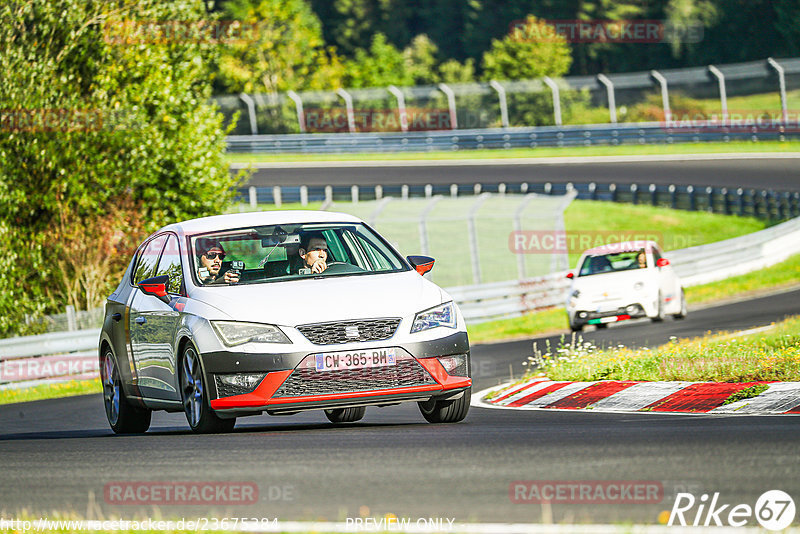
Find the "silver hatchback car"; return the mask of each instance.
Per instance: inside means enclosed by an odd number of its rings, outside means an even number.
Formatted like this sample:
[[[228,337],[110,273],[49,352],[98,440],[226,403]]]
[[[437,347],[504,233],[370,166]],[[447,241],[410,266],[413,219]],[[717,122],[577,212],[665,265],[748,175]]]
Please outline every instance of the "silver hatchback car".
[[[328,212],[280,211],[216,216],[179,223],[162,228],[142,243],[115,291],[108,297],[98,349],[106,415],[116,433],[144,432],[149,428],[152,410],[184,411],[191,428],[198,432],[231,431],[237,417],[264,413],[282,415],[321,409],[332,423],[361,420],[368,405],[384,406],[409,401],[418,403],[421,413],[430,423],[463,421],[469,408],[471,386],[469,344],[463,317],[450,295],[421,275],[433,267],[433,258],[422,256],[403,257],[363,221],[349,215]]]

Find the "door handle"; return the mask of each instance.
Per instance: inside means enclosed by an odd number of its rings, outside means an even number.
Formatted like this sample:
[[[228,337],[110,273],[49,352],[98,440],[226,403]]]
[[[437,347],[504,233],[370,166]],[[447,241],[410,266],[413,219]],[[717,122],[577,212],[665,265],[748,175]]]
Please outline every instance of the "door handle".
[[[121,313],[115,313],[111,316],[114,321],[120,321],[122,317]]]
[[[146,323],[146,318],[142,316],[140,316],[135,319],[135,323],[139,324],[141,325]]]

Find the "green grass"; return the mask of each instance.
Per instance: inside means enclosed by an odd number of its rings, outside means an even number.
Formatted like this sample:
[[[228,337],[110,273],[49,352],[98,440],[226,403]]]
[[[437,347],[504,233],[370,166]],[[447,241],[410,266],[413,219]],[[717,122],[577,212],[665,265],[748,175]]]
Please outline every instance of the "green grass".
[[[90,380],[57,382],[21,389],[12,389],[0,390],[0,405],[71,396],[90,394],[102,392],[102,388],[99,378]]]
[[[654,349],[632,349],[621,346],[603,351],[589,343],[584,343],[579,336],[551,351],[535,354],[528,361],[538,366],[531,374],[542,373],[552,380],[585,381],[607,380],[733,382],[738,383],[761,381],[800,381],[800,316],[795,316],[776,324],[767,331],[743,336],[717,335],[685,340],[675,339]]]
[[[738,401],[755,397],[766,391],[770,387],[765,384],[758,384],[753,386],[743,389],[732,394],[723,402],[723,405],[731,404]]]
[[[746,274],[733,277],[720,281],[692,287],[686,288],[687,301],[692,304],[706,303],[759,292],[763,290],[797,286],[800,282],[800,255],[796,255],[783,262],[770,267]]]
[[[263,154],[229,153],[226,158],[232,163],[252,163],[336,161],[392,161],[415,160],[449,160],[511,158],[576,157],[595,156],[623,156],[691,154],[740,153],[767,152],[800,152],[800,141],[763,141],[761,142],[737,142],[681,143],[669,145],[638,145],[535,148],[491,149],[450,151],[379,153],[306,154],[298,153]]]

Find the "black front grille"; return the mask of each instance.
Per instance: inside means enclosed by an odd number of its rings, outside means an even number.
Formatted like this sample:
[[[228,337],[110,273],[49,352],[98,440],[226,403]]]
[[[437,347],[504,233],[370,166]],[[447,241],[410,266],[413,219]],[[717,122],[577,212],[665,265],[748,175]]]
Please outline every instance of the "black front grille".
[[[400,318],[388,318],[388,319],[354,320],[311,324],[298,326],[297,329],[311,342],[318,345],[326,345],[353,342],[375,341],[386,340],[393,336],[400,322]]]
[[[398,359],[396,365],[358,369],[318,372],[313,368],[305,367],[301,364],[280,387],[273,397],[295,397],[389,389],[404,387],[437,384],[430,374],[413,358]]]

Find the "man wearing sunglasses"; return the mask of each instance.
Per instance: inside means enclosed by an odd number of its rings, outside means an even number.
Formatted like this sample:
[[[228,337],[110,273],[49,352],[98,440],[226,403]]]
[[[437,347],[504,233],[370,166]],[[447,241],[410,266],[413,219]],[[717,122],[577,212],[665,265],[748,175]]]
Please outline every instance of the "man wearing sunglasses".
[[[230,284],[239,282],[239,274],[235,271],[228,270],[223,274],[220,273],[225,256],[225,252],[222,244],[217,241],[209,239],[200,239],[197,244],[198,260],[198,277],[204,285],[224,283]]]

